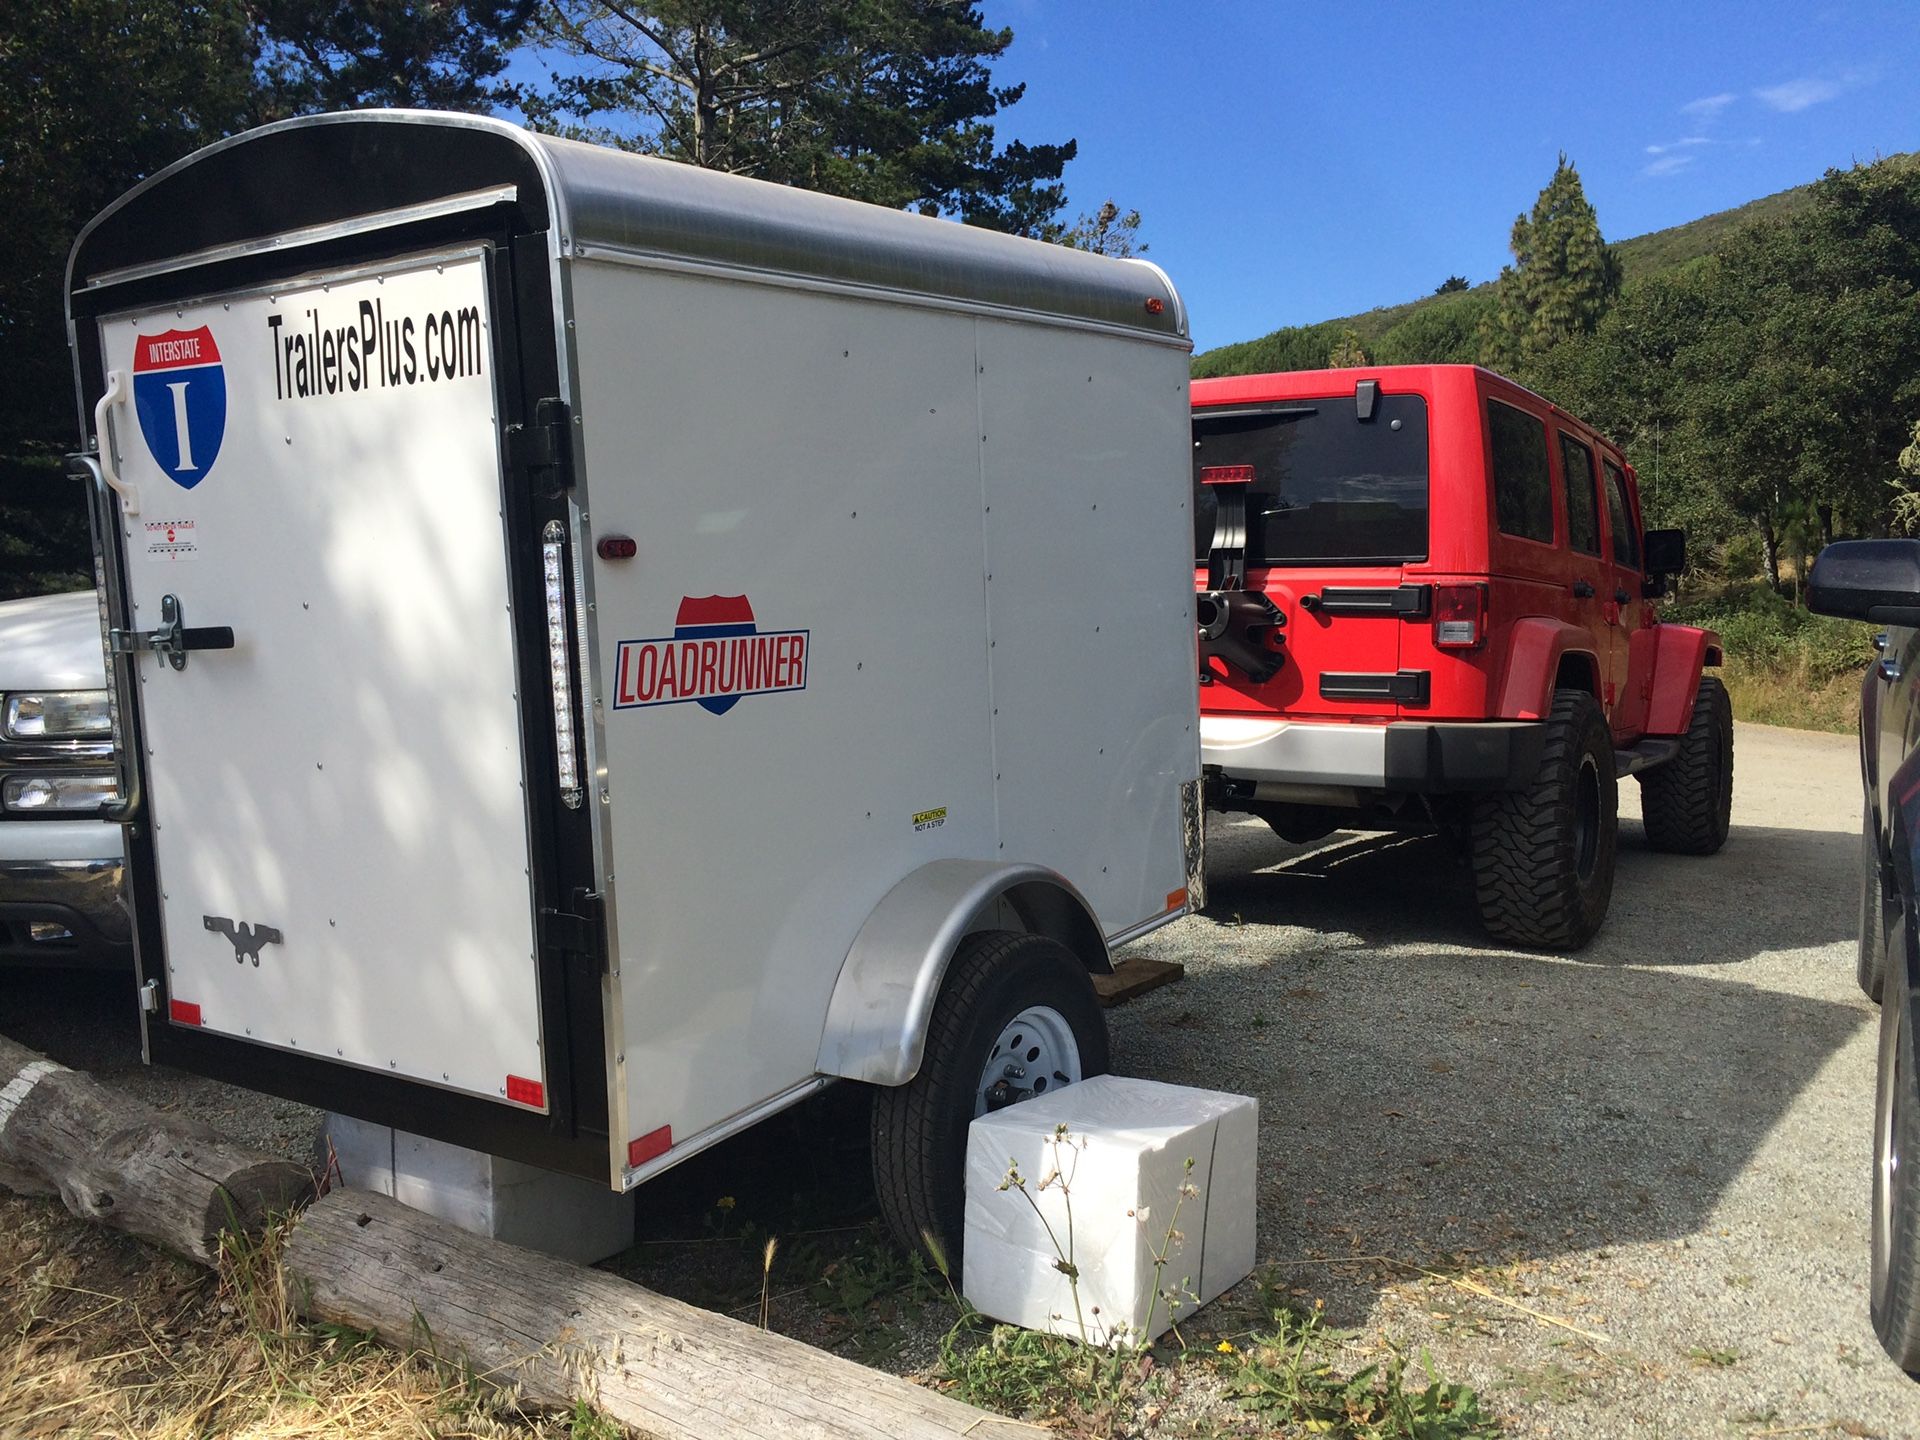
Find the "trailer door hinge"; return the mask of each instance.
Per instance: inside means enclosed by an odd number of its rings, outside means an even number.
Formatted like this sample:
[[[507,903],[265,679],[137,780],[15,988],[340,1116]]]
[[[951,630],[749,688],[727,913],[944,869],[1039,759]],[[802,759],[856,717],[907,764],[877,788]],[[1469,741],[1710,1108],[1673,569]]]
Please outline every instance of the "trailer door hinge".
[[[532,421],[509,426],[505,435],[510,467],[525,470],[535,491],[549,498],[558,498],[573,486],[572,452],[572,428],[567,403],[556,397],[545,397],[536,402]]]
[[[601,893],[576,888],[566,910],[542,906],[538,914],[540,939],[543,946],[600,958],[604,949],[604,903]]]
[[[140,1010],[146,1013],[157,1013],[159,1008],[158,997],[157,980],[147,980],[140,986],[139,993]]]

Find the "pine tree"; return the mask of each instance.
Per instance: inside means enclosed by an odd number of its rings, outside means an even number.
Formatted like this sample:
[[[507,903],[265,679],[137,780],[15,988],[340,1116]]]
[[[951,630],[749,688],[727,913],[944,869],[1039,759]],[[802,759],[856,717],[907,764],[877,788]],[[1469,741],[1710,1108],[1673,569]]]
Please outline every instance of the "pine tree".
[[[242,0],[254,26],[259,46],[257,111],[259,119],[366,106],[391,106],[486,112],[506,95],[499,77],[506,67],[506,47],[521,37],[538,0]]]
[[[575,61],[544,92],[523,94],[521,107],[540,127],[717,169],[1046,239],[1062,239],[1063,167],[1075,155],[1076,143],[997,145],[992,118],[1022,98],[1024,86],[995,86],[989,68],[1012,42],[1012,31],[987,29],[976,7],[947,0],[647,0],[610,7],[601,0],[550,0],[540,19],[544,42]]]
[[[1114,200],[1108,199],[1091,215],[1083,213],[1074,225],[1059,236],[1059,241],[1067,246],[1114,258],[1128,258],[1145,254],[1150,247],[1137,239],[1141,216],[1138,209],[1122,213]]]
[[[1562,340],[1591,334],[1620,292],[1621,268],[1617,254],[1602,238],[1595,211],[1586,197],[1577,171],[1561,153],[1552,179],[1539,195],[1530,214],[1517,216],[1509,240],[1515,263],[1503,268],[1498,283],[1498,309],[1483,338],[1484,358],[1496,367],[1523,370]]]

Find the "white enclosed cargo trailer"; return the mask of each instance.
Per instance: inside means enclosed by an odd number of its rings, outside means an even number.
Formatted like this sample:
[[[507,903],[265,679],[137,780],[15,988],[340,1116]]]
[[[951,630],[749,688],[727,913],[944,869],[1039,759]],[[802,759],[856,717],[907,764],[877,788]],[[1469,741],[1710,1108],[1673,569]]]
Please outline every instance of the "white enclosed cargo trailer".
[[[876,1165],[895,1227],[957,1235],[964,1128],[974,1114],[1103,1069],[1107,1042],[1089,983],[1115,945],[1188,911],[1201,871],[1184,312],[1159,270],[456,117],[379,111],[290,121],[214,145],[142,183],[85,229],[69,265],[71,324],[115,669],[125,822],[150,1057],[416,1133],[626,1188],[838,1077],[875,1085]]]

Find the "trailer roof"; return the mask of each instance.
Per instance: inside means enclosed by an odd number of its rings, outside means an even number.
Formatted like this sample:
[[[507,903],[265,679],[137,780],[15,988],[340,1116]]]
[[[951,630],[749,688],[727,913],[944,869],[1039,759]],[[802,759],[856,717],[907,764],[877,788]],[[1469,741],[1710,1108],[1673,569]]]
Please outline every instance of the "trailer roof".
[[[515,189],[515,203],[532,228],[549,228],[559,256],[611,251],[669,264],[752,272],[1132,330],[1187,343],[1185,310],[1165,273],[1146,261],[1118,261],[1059,246],[533,132],[497,119],[435,112],[376,110],[296,118],[220,141],[160,171],[116,201],[82,231],[69,264],[69,296],[252,248],[286,250],[371,215]]]

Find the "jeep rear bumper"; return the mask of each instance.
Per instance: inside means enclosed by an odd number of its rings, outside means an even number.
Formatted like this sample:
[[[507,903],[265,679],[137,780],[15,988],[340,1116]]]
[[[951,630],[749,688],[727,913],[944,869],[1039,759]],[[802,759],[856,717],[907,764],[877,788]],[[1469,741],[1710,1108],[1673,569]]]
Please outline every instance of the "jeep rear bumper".
[[[1537,722],[1466,722],[1316,723],[1243,716],[1203,715],[1201,725],[1203,765],[1224,775],[1224,791],[1213,802],[1290,801],[1328,805],[1363,805],[1383,794],[1458,794],[1519,788],[1539,773],[1546,728]]]

